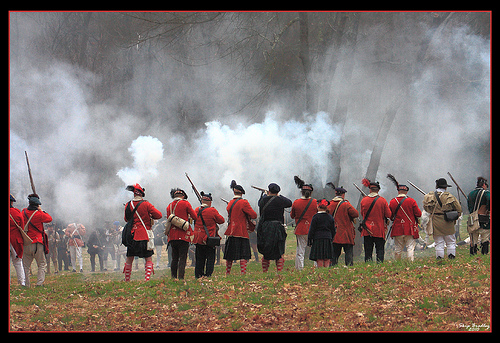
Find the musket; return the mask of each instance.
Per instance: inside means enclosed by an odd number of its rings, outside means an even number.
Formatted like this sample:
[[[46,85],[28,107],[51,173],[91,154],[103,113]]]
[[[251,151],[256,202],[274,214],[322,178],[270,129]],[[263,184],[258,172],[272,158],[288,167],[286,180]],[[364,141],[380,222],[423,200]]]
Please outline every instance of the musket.
[[[227,204],[229,203],[229,201],[223,198],[220,198],[221,200]]]
[[[358,187],[356,183],[353,183],[354,187],[355,186],[358,191],[360,191],[363,196],[367,196],[367,194],[359,187]]]
[[[200,202],[200,203],[202,202],[202,198],[200,194],[192,181],[188,175],[186,171],[185,174],[190,183],[195,194]]]
[[[251,187],[258,190],[262,192],[266,192],[267,190],[263,188],[258,187],[251,185]]]
[[[36,193],[35,187],[34,183],[30,166],[27,152],[25,151],[26,160],[27,164],[28,170],[31,186],[33,193],[37,194]]]
[[[467,199],[467,195],[466,195],[458,184],[453,177],[450,172],[447,172],[447,173],[455,184],[458,190],[464,195],[465,199]]]
[[[424,195],[426,195],[426,194],[423,190],[418,187],[413,183],[409,180],[406,181],[418,191]]]

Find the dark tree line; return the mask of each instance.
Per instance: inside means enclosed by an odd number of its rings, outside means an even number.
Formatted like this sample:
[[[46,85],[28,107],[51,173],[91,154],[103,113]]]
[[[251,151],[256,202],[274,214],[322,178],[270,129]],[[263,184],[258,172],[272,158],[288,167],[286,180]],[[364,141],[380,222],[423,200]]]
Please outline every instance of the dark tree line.
[[[385,142],[394,120],[402,111],[409,113],[415,96],[411,87],[427,68],[439,64],[439,46],[459,29],[489,40],[490,16],[487,12],[466,13],[433,12],[411,13],[301,12],[237,13],[202,12],[120,13],[63,12],[59,13],[11,13],[11,61],[14,67],[33,62],[23,55],[27,49],[36,56],[40,64],[61,61],[91,72],[94,76],[92,83],[93,100],[103,102],[112,100],[157,124],[167,124],[181,131],[193,131],[202,127],[207,120],[240,116],[255,121],[261,120],[267,109],[277,105],[288,118],[300,118],[302,114],[323,111],[331,114],[332,121],[343,128],[349,116],[370,114],[374,139],[367,143],[373,147],[366,177],[375,178]],[[444,77],[437,81],[446,83],[443,88],[461,89],[472,84],[489,82],[489,75],[464,74],[451,64]],[[341,171],[339,163],[332,162],[329,179],[338,183]],[[332,147],[332,161],[341,160],[342,142]],[[460,64],[461,51],[457,51],[455,63]],[[457,92],[448,92],[451,100]]]

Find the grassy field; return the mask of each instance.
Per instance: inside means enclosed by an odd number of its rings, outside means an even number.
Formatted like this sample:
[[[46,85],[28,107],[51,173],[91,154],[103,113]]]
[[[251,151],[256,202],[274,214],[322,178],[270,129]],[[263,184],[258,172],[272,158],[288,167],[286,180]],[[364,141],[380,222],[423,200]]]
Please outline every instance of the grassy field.
[[[262,273],[260,264],[253,262],[248,263],[247,275],[239,276],[239,264],[233,265],[232,275],[226,278],[224,266],[216,266],[213,278],[196,280],[193,268],[187,268],[185,281],[173,281],[169,276],[169,269],[156,270],[150,282],[144,282],[143,262],[139,262],[139,270],[132,273],[132,282],[122,282],[123,274],[119,272],[77,273],[66,272],[47,275],[45,286],[28,289],[18,286],[14,274],[11,278],[10,299],[10,330],[47,331],[183,331],[306,331],[310,330],[329,331],[451,331],[490,330],[490,256],[469,256],[468,247],[462,246],[457,249],[457,258],[439,263],[434,259],[434,249],[417,251],[414,263],[391,260],[392,251],[386,252],[386,260],[383,264],[365,263],[356,257],[354,267],[343,267],[343,255],[338,267],[315,269],[309,260],[302,271],[294,270],[295,237],[289,228],[285,268],[279,275],[273,262],[268,273]],[[88,263],[88,255],[85,251],[85,269]]]

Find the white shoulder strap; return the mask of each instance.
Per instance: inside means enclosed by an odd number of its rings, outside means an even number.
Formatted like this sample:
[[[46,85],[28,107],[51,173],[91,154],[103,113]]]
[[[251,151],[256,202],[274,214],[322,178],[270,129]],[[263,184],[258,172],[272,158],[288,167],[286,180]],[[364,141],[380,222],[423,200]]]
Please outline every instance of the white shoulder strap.
[[[141,222],[144,228],[147,229],[147,228],[144,223],[142,219],[138,213],[137,212],[136,210],[135,215],[136,213]],[[133,200],[132,202],[131,200],[132,210],[134,210]]]

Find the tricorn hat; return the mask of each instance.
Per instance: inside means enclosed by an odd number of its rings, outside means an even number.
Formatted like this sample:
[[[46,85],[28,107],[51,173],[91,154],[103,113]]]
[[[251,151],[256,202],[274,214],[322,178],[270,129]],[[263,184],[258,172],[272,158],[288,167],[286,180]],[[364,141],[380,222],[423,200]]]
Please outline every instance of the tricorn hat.
[[[447,180],[444,178],[440,178],[435,181],[436,183],[436,188],[443,188],[452,187],[452,186],[447,184]]]
[[[145,196],[145,188],[143,188],[137,183],[133,185],[128,185],[126,188],[126,190],[133,192],[133,193],[138,195]]]

